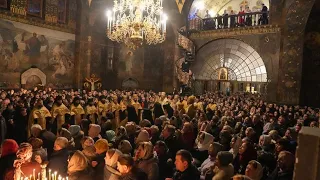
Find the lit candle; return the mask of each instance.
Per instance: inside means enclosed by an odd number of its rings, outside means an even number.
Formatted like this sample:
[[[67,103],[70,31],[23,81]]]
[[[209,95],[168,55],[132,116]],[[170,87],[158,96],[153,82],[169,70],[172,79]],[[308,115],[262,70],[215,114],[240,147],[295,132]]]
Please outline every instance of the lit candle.
[[[35,180],[36,176],[35,175],[35,169],[33,169],[33,175],[32,175],[34,180]],[[30,178],[30,180],[31,180],[31,179]]]
[[[52,177],[51,176],[52,180],[54,180],[54,174],[51,175]]]
[[[49,179],[50,180],[51,180],[51,169],[49,169],[49,175],[48,173]]]
[[[57,172],[55,172],[54,175],[54,180],[57,180]]]
[[[38,180],[40,180],[40,173],[38,173]]]

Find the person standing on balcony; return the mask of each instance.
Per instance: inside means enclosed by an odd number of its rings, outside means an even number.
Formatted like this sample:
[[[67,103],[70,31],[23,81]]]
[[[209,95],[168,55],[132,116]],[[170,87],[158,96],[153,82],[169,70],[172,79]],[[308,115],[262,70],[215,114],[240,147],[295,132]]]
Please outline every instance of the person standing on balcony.
[[[238,25],[242,27],[243,25],[244,27],[244,22],[245,18],[244,20],[245,14],[244,16],[245,13],[242,7],[240,7],[240,10],[238,14]]]
[[[223,22],[224,28],[228,28],[228,14],[227,10],[224,10],[223,18]]]
[[[230,28],[234,28],[236,25],[236,20],[235,22],[236,15],[233,10],[231,10],[230,17]]]
[[[252,15],[250,13],[252,12],[249,7],[250,6],[246,6],[245,10],[246,16],[246,21],[245,19],[246,26],[252,26]]]
[[[221,29],[223,25],[222,20],[222,16],[220,16],[217,12],[217,21],[218,25],[217,23],[217,29]]]
[[[261,22],[263,25],[268,24],[268,10],[267,6],[264,5],[266,4],[262,4],[262,11],[261,9],[262,14],[261,18]]]

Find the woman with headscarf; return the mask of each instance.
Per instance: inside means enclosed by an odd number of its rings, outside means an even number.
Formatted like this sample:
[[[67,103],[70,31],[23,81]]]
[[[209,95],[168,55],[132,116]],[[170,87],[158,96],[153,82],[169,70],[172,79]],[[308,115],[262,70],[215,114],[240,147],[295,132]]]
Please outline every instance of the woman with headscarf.
[[[254,160],[253,160],[249,162],[247,166],[245,171],[245,175],[249,177],[253,180],[261,180],[261,179],[263,176],[263,169],[262,165],[258,162]]]
[[[150,141],[150,136],[147,130],[143,129],[139,132],[139,133],[136,139],[135,138],[135,143],[136,147],[139,143],[143,142],[147,142]]]
[[[89,147],[94,146],[94,142],[95,143],[93,139],[91,137],[87,136],[86,136],[81,139],[81,143],[82,149],[86,149],[84,148]]]
[[[137,167],[139,168],[147,174],[148,178],[148,180],[155,180],[159,178],[159,173],[158,160],[156,156],[153,152],[153,146],[151,142],[141,142],[137,148],[134,159]]]
[[[84,136],[84,134],[79,125],[71,125],[68,129],[71,134],[72,138],[73,137],[75,145],[75,149],[77,150],[81,150],[82,148],[81,144],[81,140]]]
[[[222,151],[217,154],[215,166],[213,170],[214,175],[215,174],[212,179],[213,180],[227,180],[231,179],[234,173],[234,169],[232,165],[233,156],[230,152],[226,151]]]
[[[122,126],[121,126],[117,129],[116,134],[114,147],[118,147],[119,143],[123,140],[128,140],[129,138],[127,134],[126,128]]]
[[[71,134],[67,129],[63,128],[62,128],[58,130],[58,137],[63,137],[67,138],[68,142],[68,146],[67,149],[70,150],[74,150],[75,146],[75,143],[73,138]]]
[[[195,141],[196,145],[196,149],[193,154],[193,157],[201,162],[202,162],[206,159],[208,155],[208,151],[211,144],[214,140],[214,137],[210,134],[204,131],[201,131],[198,135],[198,136]]]
[[[200,172],[201,173],[200,178],[202,180],[207,179],[206,176],[207,178],[206,174],[210,171],[211,167],[215,165],[216,157],[219,152],[223,150],[223,146],[220,144],[216,142],[211,142],[208,151],[208,155],[209,155],[207,159],[206,158],[198,169]]]
[[[132,153],[132,149],[133,149],[129,141],[127,140],[123,140],[119,143],[118,148],[123,154],[126,154],[131,155]]]
[[[29,142],[32,146],[33,150],[32,161],[37,161],[39,163],[46,161],[47,161],[48,155],[46,150],[42,147],[43,145],[43,141],[41,139],[37,138],[31,138],[30,137]]]
[[[6,174],[4,179],[7,180],[19,179],[23,178],[28,177],[33,174],[33,170],[36,174],[40,173],[41,169],[40,164],[36,162],[32,162],[31,160],[32,156],[32,148],[31,144],[27,143],[21,143],[18,150],[16,154],[17,159],[14,161],[13,165],[13,169],[9,170]]]
[[[12,139],[5,139],[1,146],[1,150],[0,165],[0,180],[3,180],[4,176],[6,171],[12,168],[13,168],[13,164],[15,159],[16,159],[16,152],[17,152],[19,147],[16,141]]]
[[[104,180],[118,180],[121,175],[119,171],[117,170],[117,166],[118,158],[121,154],[122,156],[122,152],[116,149],[109,149],[106,154],[105,161],[104,176]]]
[[[74,154],[73,154],[68,162],[68,179],[71,180],[92,180],[92,171],[89,166],[88,161],[84,154],[80,151],[76,150]]]
[[[238,154],[240,146],[241,146],[242,142],[241,138],[239,136],[235,135],[235,137],[234,135],[230,143],[231,149],[228,151],[233,154],[234,160]]]

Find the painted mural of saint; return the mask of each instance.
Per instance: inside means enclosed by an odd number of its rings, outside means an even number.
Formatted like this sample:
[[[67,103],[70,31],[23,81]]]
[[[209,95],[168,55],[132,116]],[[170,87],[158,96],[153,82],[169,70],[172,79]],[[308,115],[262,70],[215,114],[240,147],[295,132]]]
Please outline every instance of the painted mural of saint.
[[[40,57],[41,42],[40,41],[37,37],[37,34],[35,33],[32,34],[34,35],[30,38],[26,40],[24,40],[25,33],[23,33],[22,36],[22,40],[26,45],[26,49],[25,47],[24,53],[30,57]]]

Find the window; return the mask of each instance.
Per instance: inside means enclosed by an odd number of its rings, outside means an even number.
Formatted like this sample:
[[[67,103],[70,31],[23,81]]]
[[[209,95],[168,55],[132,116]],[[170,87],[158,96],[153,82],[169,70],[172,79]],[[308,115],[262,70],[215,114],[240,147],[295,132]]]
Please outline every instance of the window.
[[[43,0],[27,0],[27,14],[38,17],[42,18],[43,16]]]

